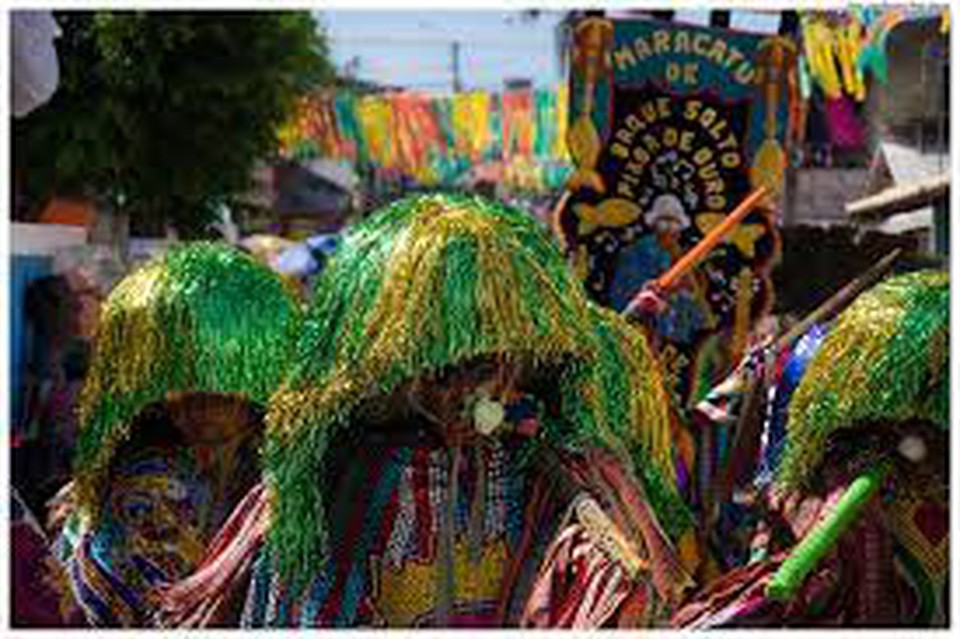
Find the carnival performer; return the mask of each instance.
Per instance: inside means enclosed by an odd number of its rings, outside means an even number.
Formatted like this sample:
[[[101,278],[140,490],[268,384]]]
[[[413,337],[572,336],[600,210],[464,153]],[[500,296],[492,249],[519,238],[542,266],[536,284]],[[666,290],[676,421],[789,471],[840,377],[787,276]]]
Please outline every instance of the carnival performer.
[[[178,245],[124,278],[104,302],[95,339],[91,368],[80,398],[78,445],[73,480],[57,497],[53,519],[60,532],[55,547],[64,579],[91,626],[150,626],[157,590],[190,574],[231,511],[260,476],[258,449],[262,441],[264,405],[280,381],[288,361],[300,320],[297,304],[275,274],[235,248],[212,243]]]
[[[677,613],[673,621],[677,627],[848,626],[943,626],[947,625],[948,530],[947,433],[949,425],[949,278],[945,272],[920,271],[891,278],[860,296],[837,320],[810,362],[790,400],[783,449],[772,448],[771,461],[779,457],[763,544],[756,544],[753,560],[718,579]],[[757,480],[762,484],[768,464],[763,464]]]
[[[322,275],[298,347],[296,365],[270,404],[265,460],[266,484],[251,492],[251,515],[230,524],[235,532],[188,582],[166,594],[167,626],[190,625],[213,614],[207,601],[229,599],[237,584],[249,583],[242,625],[313,627],[580,627],[660,625],[688,579],[673,550],[669,534],[691,523],[674,487],[665,392],[643,336],[616,315],[589,304],[556,247],[535,220],[514,209],[469,196],[425,195],[404,199],[376,213],[351,230]]]

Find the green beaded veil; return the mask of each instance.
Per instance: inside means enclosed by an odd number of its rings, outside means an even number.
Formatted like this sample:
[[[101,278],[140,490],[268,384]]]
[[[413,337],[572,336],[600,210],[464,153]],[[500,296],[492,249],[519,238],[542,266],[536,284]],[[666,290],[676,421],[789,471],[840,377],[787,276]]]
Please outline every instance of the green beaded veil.
[[[810,364],[790,403],[787,446],[779,470],[778,484],[781,491],[803,486],[821,463],[828,439],[836,431],[867,423],[924,420],[944,429],[949,428],[949,277],[946,272],[920,271],[890,278],[863,294],[842,314]]]
[[[116,448],[130,436],[131,422],[147,405],[164,400],[169,392],[198,392],[237,394],[264,407],[287,367],[301,315],[297,301],[273,272],[242,252],[223,244],[199,242],[176,246],[122,279],[102,305],[89,374],[80,398],[78,448],[75,460],[77,503],[86,514],[96,516],[97,495]]]
[[[621,318],[590,303],[548,234],[528,215],[505,206],[464,195],[424,195],[403,199],[377,212],[352,229],[321,276],[297,347],[296,364],[269,406],[265,464],[274,502],[270,541],[285,573],[300,577],[327,554],[323,490],[319,485],[332,439],[338,430],[350,426],[356,408],[369,399],[387,395],[404,383],[477,358],[490,357],[557,369],[562,419],[546,423],[542,435],[560,446],[602,445],[620,453],[653,477],[674,478],[666,393],[644,337]],[[680,501],[670,481],[657,483],[661,499]]]

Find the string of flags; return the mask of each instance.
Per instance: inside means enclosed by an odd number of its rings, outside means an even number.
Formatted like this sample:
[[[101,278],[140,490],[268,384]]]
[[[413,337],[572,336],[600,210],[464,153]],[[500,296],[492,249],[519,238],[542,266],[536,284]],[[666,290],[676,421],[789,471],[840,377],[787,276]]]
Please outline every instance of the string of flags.
[[[359,169],[385,172],[408,177],[425,186],[453,185],[474,173],[477,166],[487,166],[485,173],[510,187],[536,191],[561,187],[571,168],[565,141],[567,116],[567,88],[562,86],[554,90],[532,89],[510,90],[500,94],[476,91],[443,96],[404,92],[360,96],[349,92],[322,92],[302,99],[293,118],[280,132],[281,154],[298,159],[324,157],[351,163]]]
[[[940,32],[946,34],[949,29],[949,9],[941,6],[907,5],[888,7],[860,6],[843,12],[816,11],[804,12],[801,18],[803,46],[803,54],[799,57],[800,83],[803,98],[808,100],[813,85],[817,85],[828,99],[837,99],[845,95],[861,103],[866,97],[866,79],[869,74],[882,84],[888,83],[887,42],[890,34],[896,26],[909,19],[923,18],[940,19]]]

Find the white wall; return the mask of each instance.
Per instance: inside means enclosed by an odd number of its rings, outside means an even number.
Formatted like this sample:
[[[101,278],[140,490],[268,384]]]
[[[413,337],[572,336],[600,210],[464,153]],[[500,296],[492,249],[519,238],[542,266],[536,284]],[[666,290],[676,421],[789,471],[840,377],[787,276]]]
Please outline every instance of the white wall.
[[[68,225],[40,224],[19,223],[13,222],[10,228],[10,250],[13,255],[54,255],[57,251],[76,246],[81,246],[87,243],[87,230],[83,227]]]

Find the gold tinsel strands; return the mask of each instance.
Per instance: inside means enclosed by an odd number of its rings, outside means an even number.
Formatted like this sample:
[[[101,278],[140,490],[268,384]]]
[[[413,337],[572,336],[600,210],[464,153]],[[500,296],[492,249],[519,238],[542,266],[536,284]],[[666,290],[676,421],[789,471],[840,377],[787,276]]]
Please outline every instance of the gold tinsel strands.
[[[891,278],[863,294],[842,314],[807,369],[789,406],[788,439],[778,478],[779,489],[786,490],[803,486],[820,464],[830,435],[841,428],[854,428],[866,423],[925,420],[944,428],[949,426],[948,344],[949,340],[949,277],[946,272],[921,271]]]
[[[322,480],[326,455],[336,430],[353,424],[353,413],[366,401],[386,396],[403,384],[482,357],[559,370],[562,424],[547,425],[544,435],[560,446],[602,445],[623,452],[648,474],[658,477],[662,494],[669,496],[674,474],[662,386],[642,335],[590,304],[548,234],[527,214],[474,197],[451,195],[424,195],[404,199],[377,212],[352,229],[321,277],[297,349],[297,364],[270,404],[265,462],[274,502],[274,518],[269,539],[286,574],[303,577],[327,552]]]
[[[287,367],[300,317],[297,303],[275,274],[249,256],[226,245],[200,242],[177,246],[131,273],[116,286],[102,306],[89,373],[79,401],[79,434],[75,466],[77,503],[85,517],[96,517],[103,480],[116,448],[130,436],[131,422],[147,405],[165,400],[169,392],[198,392],[236,394],[264,406]]]
[[[597,356],[608,359],[605,366],[594,366],[588,383],[590,389],[586,394],[593,397],[606,395],[603,404],[609,407],[598,415],[607,421],[598,426],[612,435],[604,439],[628,443],[639,441],[657,465],[664,469],[673,469],[669,411],[669,400],[659,368],[651,365],[654,358],[644,334],[615,312],[605,308],[593,306],[595,332],[600,340]]]
[[[622,455],[632,459],[634,471],[642,480],[646,494],[657,513],[658,519],[672,539],[679,540],[693,523],[691,513],[676,489],[674,459],[675,450],[670,426],[669,397],[660,371],[643,332],[613,311],[591,304],[593,331],[598,344],[593,364],[585,368],[582,381],[575,382],[576,377],[571,373],[564,402],[564,414],[577,414],[578,408],[587,410],[571,422],[591,425],[609,448],[622,451]],[[603,406],[601,411],[592,406]]]

